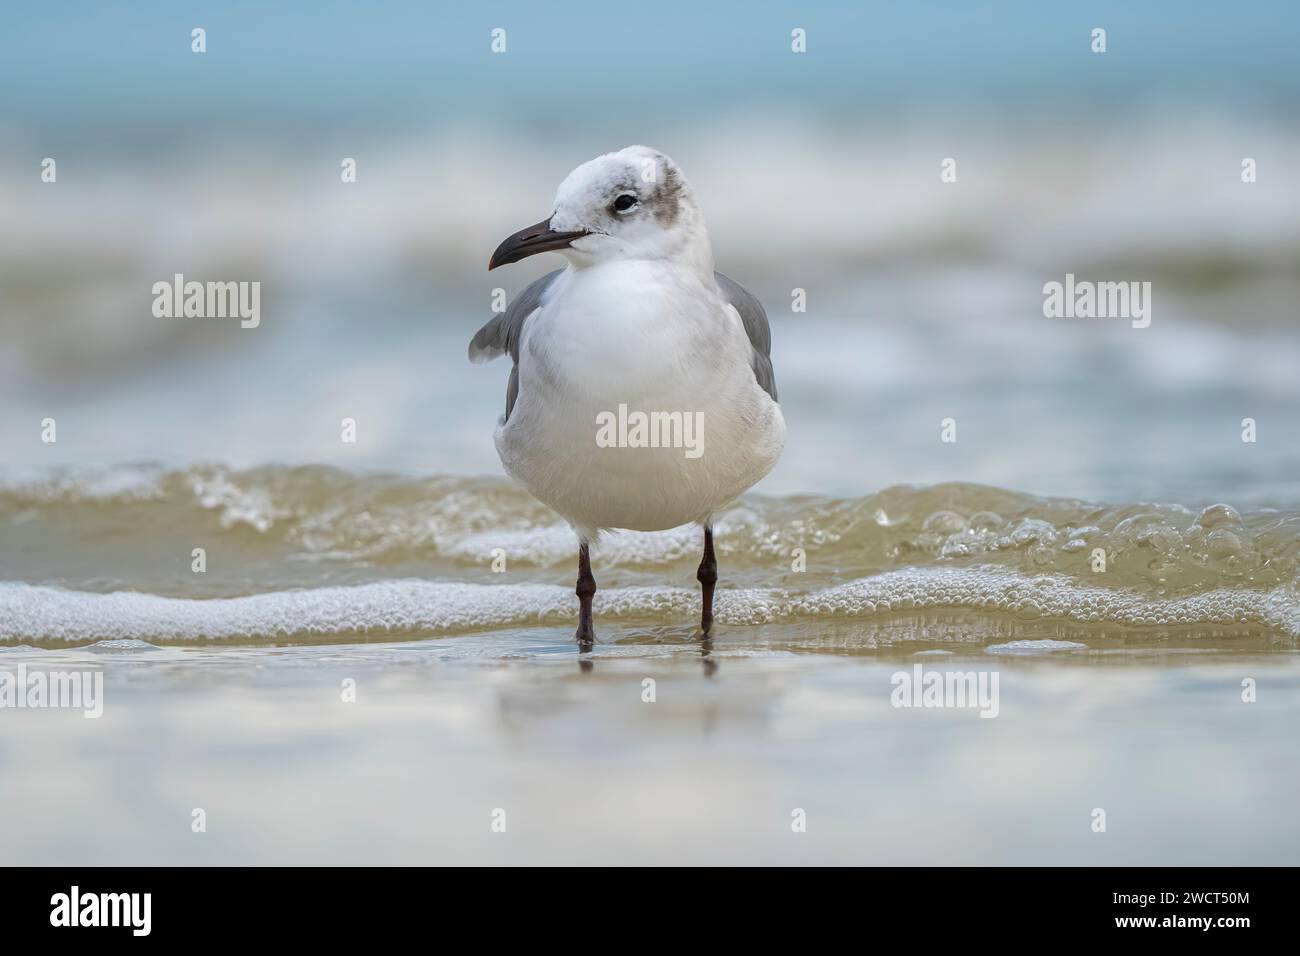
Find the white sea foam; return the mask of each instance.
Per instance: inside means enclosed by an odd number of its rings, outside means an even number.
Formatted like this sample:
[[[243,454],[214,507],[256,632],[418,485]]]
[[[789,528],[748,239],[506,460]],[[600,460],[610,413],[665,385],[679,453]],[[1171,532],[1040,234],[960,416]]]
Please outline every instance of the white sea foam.
[[[1086,649],[1087,645],[1079,642],[1048,639],[1039,640],[1018,640],[986,647],[984,652],[992,654],[1030,655]]]
[[[494,628],[571,624],[577,602],[569,587],[537,584],[493,585],[397,580],[352,586],[278,592],[219,599],[184,599],[132,592],[92,593],[19,583],[0,583],[0,640],[11,642],[39,641],[309,639],[358,634],[444,635]],[[1027,577],[998,567],[902,569],[807,593],[773,589],[724,590],[718,594],[717,620],[732,626],[807,620],[863,619],[892,613],[942,609],[1135,627],[1256,625],[1300,639],[1300,602],[1289,586],[1266,591],[1220,589],[1188,597],[1156,599],[1132,591],[1081,585],[1066,576]],[[629,587],[600,590],[595,608],[600,619],[617,622],[671,617],[687,620],[699,610],[699,593],[687,588]]]

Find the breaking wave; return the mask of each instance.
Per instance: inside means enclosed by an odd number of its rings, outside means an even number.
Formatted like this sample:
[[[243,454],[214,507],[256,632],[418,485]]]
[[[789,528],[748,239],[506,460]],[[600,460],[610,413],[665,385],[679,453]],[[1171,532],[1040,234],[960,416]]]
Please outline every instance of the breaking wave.
[[[357,474],[325,467],[267,467],[242,472],[208,464],[174,472],[151,466],[15,478],[0,486],[0,641],[87,642],[98,640],[313,640],[356,635],[440,635],[494,628],[568,624],[577,605],[571,587],[574,535],[528,495],[502,480]],[[1034,496],[979,485],[948,484],[924,488],[894,487],[861,499],[747,497],[718,516],[717,539],[727,587],[719,592],[718,620],[735,626],[804,621],[856,620],[902,612],[961,609],[982,614],[1134,627],[1253,626],[1300,639],[1300,514],[1277,511],[1238,512],[1227,504],[1102,504]],[[698,591],[688,586],[699,552],[699,529],[688,527],[660,533],[610,533],[596,548],[599,616],[631,623],[688,620],[698,609]],[[194,545],[204,546],[209,567],[194,574],[189,561]],[[493,559],[504,559],[506,574],[493,574]]]
[[[320,639],[340,636],[437,635],[513,626],[562,625],[573,621],[577,605],[571,589],[556,585],[491,585],[403,580],[353,586],[271,593],[224,599],[192,600],[129,592],[97,594],[15,583],[0,583],[0,639],[27,641]],[[1254,625],[1300,639],[1300,603],[1291,587],[1259,592],[1219,589],[1190,597],[1155,599],[1133,592],[1085,585],[1058,576],[1027,577],[1011,571],[981,568],[906,568],[803,594],[777,589],[741,589],[720,592],[715,615],[721,624],[741,626],[808,620],[846,620],[891,613],[951,609],[1133,627],[1162,627]],[[638,622],[671,616],[684,621],[699,611],[699,594],[684,588],[632,587],[599,592],[598,612],[603,620]]]

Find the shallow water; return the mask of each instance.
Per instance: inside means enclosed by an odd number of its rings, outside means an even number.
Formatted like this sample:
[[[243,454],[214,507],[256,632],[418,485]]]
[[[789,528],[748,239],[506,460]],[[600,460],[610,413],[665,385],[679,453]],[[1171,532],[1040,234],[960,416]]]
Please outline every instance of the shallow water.
[[[1300,672],[1293,652],[1277,653],[1261,635],[1234,636],[1231,650],[1205,651],[1198,636],[1140,648],[1074,630],[1066,647],[1056,627],[1002,625],[1002,640],[990,648],[950,642],[940,629],[921,642],[931,651],[918,657],[867,628],[832,636],[813,630],[724,629],[703,649],[687,628],[663,631],[605,626],[606,643],[579,661],[565,627],[514,629],[439,640],[282,648],[95,646],[60,651],[0,650],[0,668],[97,669],[105,675],[103,717],[90,721],[74,711],[11,710],[0,725],[0,842],[10,863],[467,863],[1294,864],[1300,825],[1291,809],[1300,795],[1290,729],[1300,715]],[[894,674],[922,666],[1000,675],[997,718],[984,720],[974,709],[906,709],[890,705]],[[1257,703],[1240,699],[1246,677],[1258,684]],[[356,702],[342,702],[343,681],[355,680]],[[191,831],[194,809],[205,812],[206,832]],[[805,811],[806,833],[791,830],[796,810]],[[1098,808],[1106,812],[1106,832],[1091,829]],[[491,830],[498,810],[505,810],[505,833]],[[643,701],[647,678],[655,682],[655,702]],[[915,637],[934,624],[906,624]],[[973,622],[953,618],[954,635]]]
[[[0,716],[0,843],[17,863],[465,863],[1294,864],[1300,832],[1290,808],[1300,793],[1290,729],[1300,716],[1296,514],[1215,506],[1098,505],[966,485],[890,489],[862,499],[750,497],[721,515],[717,538],[724,579],[714,635],[704,641],[696,624],[698,530],[609,536],[597,551],[597,646],[582,655],[573,641],[572,532],[503,480],[363,475],[325,468],[185,469],[140,466],[11,482],[0,494],[0,673],[102,673],[102,717],[87,720],[77,709],[5,709]],[[990,697],[940,698],[944,706],[896,707],[897,681],[931,675],[995,683]],[[208,571],[191,570],[190,545],[207,548]],[[1107,551],[1106,571],[1092,570],[1093,547]],[[504,573],[491,571],[494,547],[507,557]]]

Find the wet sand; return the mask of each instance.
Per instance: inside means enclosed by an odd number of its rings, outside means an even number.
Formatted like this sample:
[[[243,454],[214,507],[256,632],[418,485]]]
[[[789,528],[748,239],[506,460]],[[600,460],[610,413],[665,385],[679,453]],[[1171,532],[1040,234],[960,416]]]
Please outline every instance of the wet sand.
[[[11,710],[0,723],[0,843],[10,864],[393,863],[1294,864],[1300,828],[1292,809],[1300,792],[1291,729],[1300,713],[1300,673],[1295,654],[1262,633],[1243,631],[1207,651],[1203,634],[1139,634],[998,621],[999,637],[975,643],[948,639],[981,629],[976,615],[944,622],[914,618],[831,633],[783,628],[723,628],[708,646],[685,628],[606,628],[594,653],[578,657],[568,629],[543,628],[404,642],[278,647],[155,647],[127,642],[56,651],[10,648],[0,652],[0,668],[96,669],[105,675],[104,714],[96,721],[69,710]],[[998,674],[998,715],[984,720],[975,708],[894,707],[895,676],[919,665],[928,670]],[[1257,702],[1241,700],[1245,678],[1256,681]],[[206,833],[190,829],[196,807],[206,814]],[[1097,808],[1106,812],[1106,832],[1093,832]],[[355,703],[342,701],[347,680],[355,681]],[[805,813],[806,832],[791,829],[798,809]]]

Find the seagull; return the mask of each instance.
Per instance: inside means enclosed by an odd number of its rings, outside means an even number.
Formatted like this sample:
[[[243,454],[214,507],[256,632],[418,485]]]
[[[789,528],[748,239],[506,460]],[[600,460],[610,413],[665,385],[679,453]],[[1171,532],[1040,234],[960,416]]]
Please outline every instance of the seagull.
[[[702,631],[710,635],[717,570],[713,540],[713,514],[762,479],[775,466],[784,446],[785,421],[777,402],[767,316],[760,302],[738,283],[715,270],[709,235],[692,189],[679,167],[667,155],[645,146],[631,146],[578,165],[558,187],[551,216],[506,238],[491,255],[488,271],[549,250],[563,255],[568,265],[533,282],[471,339],[469,360],[482,363],[508,353],[513,362],[494,442],[505,471],[570,524],[578,538],[579,647],[589,652],[594,639],[591,604],[596,591],[588,547],[606,530],[660,531],[696,522],[703,527],[703,556],[696,575],[702,590]]]

